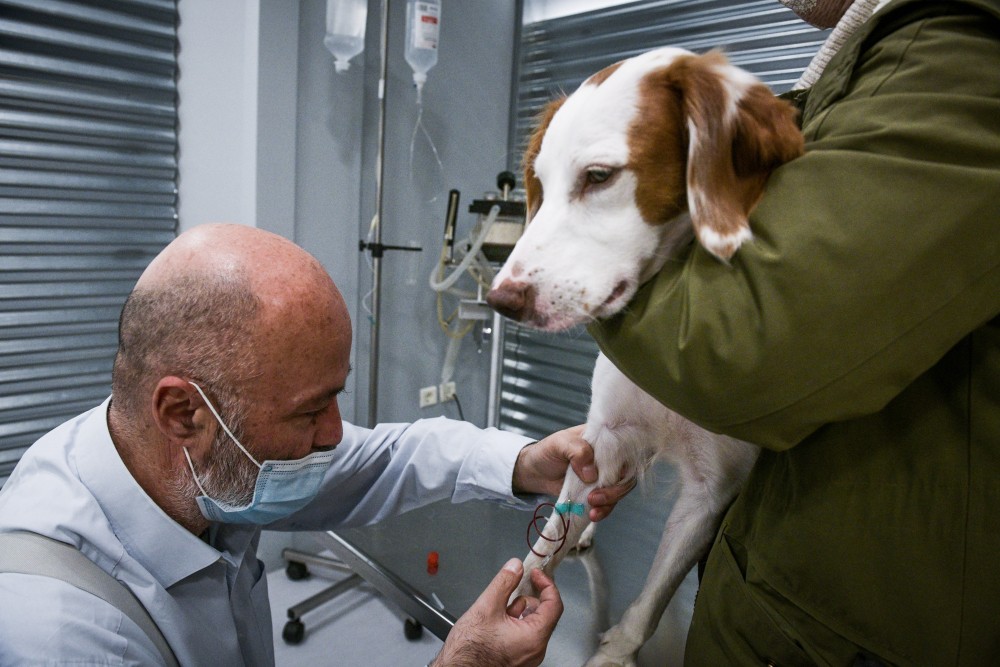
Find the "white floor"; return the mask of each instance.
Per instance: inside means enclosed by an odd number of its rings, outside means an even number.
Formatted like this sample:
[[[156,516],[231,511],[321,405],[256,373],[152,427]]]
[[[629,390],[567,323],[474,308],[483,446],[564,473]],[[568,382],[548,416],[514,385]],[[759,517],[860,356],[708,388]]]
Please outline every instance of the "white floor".
[[[655,467],[645,488],[629,495],[599,529],[593,550],[568,558],[555,574],[567,608],[549,646],[543,667],[580,667],[595,648],[599,633],[617,620],[639,592],[653,560],[672,501],[660,492],[670,487],[672,471]],[[277,667],[291,667],[322,664],[349,667],[423,667],[438,653],[442,642],[426,629],[417,641],[408,641],[404,634],[404,614],[364,583],[303,616],[305,635],[300,644],[287,644],[282,637],[288,609],[348,575],[315,567],[309,580],[291,581],[285,574],[280,548],[287,535],[269,536],[265,531],[261,555],[272,569],[268,576]],[[435,584],[443,597],[459,599],[454,578],[487,582],[503,562],[503,554],[524,554],[524,516],[486,503],[447,504],[437,503],[375,526],[363,543],[403,569],[421,585],[419,569],[409,572],[432,544],[449,559],[448,580],[443,570]],[[637,656],[640,667],[680,664],[697,589],[697,577],[693,571],[683,582],[661,620],[657,631]],[[488,555],[475,550],[463,528],[470,525],[489,532],[496,547]],[[292,547],[315,554],[318,543],[305,534]],[[478,554],[477,558],[457,558],[456,554]]]
[[[380,597],[366,583],[351,589],[317,609],[302,615],[306,633],[300,644],[287,644],[282,637],[288,609],[344,577],[340,574],[317,573],[304,580],[291,581],[281,568],[268,573],[268,584],[272,606],[273,622],[276,667],[331,665],[346,667],[423,667],[436,655],[442,643],[427,630],[417,641],[407,640],[404,635],[404,616]]]
[[[306,580],[292,581],[286,575],[283,568],[268,573],[276,667],[312,667],[318,664],[346,667],[423,667],[437,654],[443,643],[427,630],[415,641],[407,640],[404,633],[405,616],[364,582],[314,610],[302,615],[305,631],[303,640],[296,645],[285,642],[282,635],[288,617],[287,610],[348,575],[317,570]],[[639,654],[639,666],[678,664],[683,660],[684,639],[697,586],[693,571],[684,582],[665,614],[656,633]],[[557,629],[542,667],[577,667],[585,661],[593,647],[577,646]],[[576,627],[586,627],[593,622],[593,610],[583,608],[567,599],[568,605],[561,623]],[[569,559],[560,572],[564,575],[584,577],[583,566]]]

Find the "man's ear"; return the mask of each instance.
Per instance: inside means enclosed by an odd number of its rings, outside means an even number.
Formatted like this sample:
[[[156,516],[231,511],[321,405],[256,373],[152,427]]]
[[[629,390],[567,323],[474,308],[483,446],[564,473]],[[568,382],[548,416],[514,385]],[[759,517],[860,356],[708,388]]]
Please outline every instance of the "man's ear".
[[[151,409],[153,421],[162,435],[173,444],[190,448],[196,447],[199,442],[208,440],[205,435],[214,436],[212,428],[214,423],[204,400],[190,382],[175,376],[165,376],[158,381],[151,395]]]

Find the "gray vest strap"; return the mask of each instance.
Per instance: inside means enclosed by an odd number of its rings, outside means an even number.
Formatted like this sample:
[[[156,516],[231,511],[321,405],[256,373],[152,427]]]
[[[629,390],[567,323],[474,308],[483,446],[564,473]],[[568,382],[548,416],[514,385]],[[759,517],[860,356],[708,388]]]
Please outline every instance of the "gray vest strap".
[[[157,648],[168,667],[177,667],[179,663],[159,629],[140,602],[128,588],[102,569],[71,545],[31,532],[0,533],[0,572],[5,572],[45,576],[61,580],[96,596],[117,608],[141,628]]]

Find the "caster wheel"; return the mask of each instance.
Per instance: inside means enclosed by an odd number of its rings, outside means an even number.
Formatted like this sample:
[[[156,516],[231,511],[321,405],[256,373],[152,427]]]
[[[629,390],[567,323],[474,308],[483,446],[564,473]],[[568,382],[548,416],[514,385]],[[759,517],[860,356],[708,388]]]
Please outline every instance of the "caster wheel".
[[[412,618],[407,618],[404,623],[404,635],[407,640],[414,641],[420,639],[423,633],[423,628],[421,624]]]
[[[283,629],[282,636],[283,640],[289,644],[299,644],[303,640],[305,632],[304,624],[300,621],[296,620],[290,620],[285,625]]]
[[[290,580],[301,580],[309,577],[309,572],[307,567],[304,563],[292,561],[289,562],[286,568],[286,574]]]

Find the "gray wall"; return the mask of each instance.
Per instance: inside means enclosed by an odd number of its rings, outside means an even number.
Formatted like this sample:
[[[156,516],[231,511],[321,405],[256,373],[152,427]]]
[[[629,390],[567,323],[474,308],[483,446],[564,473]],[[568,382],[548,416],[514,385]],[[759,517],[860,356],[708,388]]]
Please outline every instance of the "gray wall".
[[[423,246],[422,253],[388,252],[384,258],[381,319],[379,421],[406,421],[440,414],[457,415],[453,403],[420,410],[416,402],[419,387],[438,383],[447,339],[437,324],[434,295],[426,283],[439,254],[447,194],[452,187],[462,191],[462,212],[470,200],[495,187],[495,175],[505,168],[516,3],[491,0],[443,1],[438,64],[430,71],[423,93],[423,124],[436,146],[444,169],[441,174],[425,137],[418,133],[411,174],[410,145],[418,112],[411,71],[404,59],[405,1],[390,1],[383,213],[383,243]],[[300,13],[298,142],[296,198],[298,241],[321,257],[342,286],[356,286],[355,305],[371,287],[371,270],[356,250],[357,239],[366,236],[376,203],[377,92],[380,69],[378,2],[370,2],[366,49],[346,73],[334,74],[331,57],[323,46],[325,1],[303,0]],[[456,379],[466,418],[482,424],[485,419],[488,371],[488,347],[479,355],[471,333],[463,342]],[[355,421],[366,423],[370,321],[362,306],[352,310],[355,324]],[[460,234],[466,234],[473,218],[464,212],[459,218]]]
[[[369,319],[360,302],[371,289],[371,273],[357,247],[374,213],[380,55],[380,1],[370,0],[366,49],[345,73],[335,74],[332,57],[322,44],[326,0],[181,0],[180,229],[220,219],[261,227],[291,238],[318,257],[343,291],[351,310],[355,334],[354,371],[342,406],[347,419],[364,424],[367,420]],[[423,246],[423,253],[388,253],[383,262],[383,284],[379,421],[405,421],[442,414],[456,416],[454,403],[418,409],[418,388],[438,383],[447,339],[437,324],[434,295],[426,283],[439,253],[447,193],[452,187],[462,191],[462,212],[471,200],[494,188],[495,175],[509,163],[506,156],[516,2],[489,0],[443,0],[439,63],[430,71],[423,95],[423,124],[434,141],[444,167],[441,174],[423,135],[418,136],[412,175],[408,154],[417,111],[411,71],[404,59],[405,0],[390,0],[383,243]],[[488,346],[479,354],[471,334],[463,343],[455,379],[467,420],[484,423],[488,374]],[[473,218],[464,212],[459,219],[459,235],[467,234]]]

